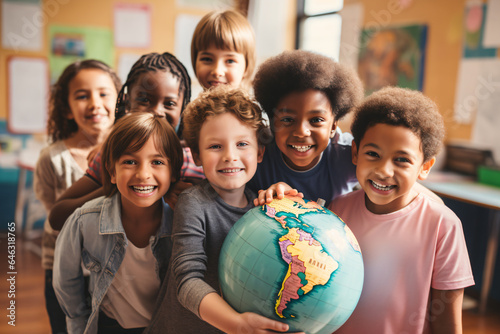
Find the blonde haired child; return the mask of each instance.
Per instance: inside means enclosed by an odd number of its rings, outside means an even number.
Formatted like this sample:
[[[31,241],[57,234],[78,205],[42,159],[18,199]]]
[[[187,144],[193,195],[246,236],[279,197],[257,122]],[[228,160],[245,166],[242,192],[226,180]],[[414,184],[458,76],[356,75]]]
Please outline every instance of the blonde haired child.
[[[365,275],[363,290],[357,308],[337,333],[462,333],[461,310],[464,288],[474,284],[461,222],[451,210],[416,190],[417,180],[426,178],[434,163],[444,135],[444,125],[436,105],[428,98],[419,92],[394,87],[383,89],[370,95],[358,108],[351,128],[354,138],[352,150],[352,161],[357,166],[356,174],[362,189],[336,198],[331,204],[330,209],[337,213],[348,225],[356,237],[363,252]]]
[[[50,109],[47,129],[51,144],[42,150],[36,165],[34,176],[34,188],[36,196],[44,205],[48,213],[53,208],[54,204],[61,194],[77,180],[82,177],[87,166],[87,156],[92,149],[102,143],[115,119],[115,106],[118,92],[121,86],[120,80],[111,68],[98,60],[84,60],[68,65],[52,88],[50,99]],[[42,244],[42,266],[45,270],[45,290],[46,306],[53,333],[66,332],[65,317],[55,297],[52,285],[52,273],[55,242],[58,233],[51,228],[49,222],[45,220]]]
[[[192,65],[198,80],[205,89],[222,84],[228,84],[234,87],[241,86],[246,89],[250,88],[256,60],[255,51],[255,38],[253,30],[247,19],[237,11],[231,10],[215,11],[209,13],[202,18],[195,29],[192,39],[191,48],[191,57]]]
[[[54,286],[58,300],[67,317],[69,333],[141,333],[151,319],[158,291],[167,271],[171,252],[172,209],[164,202],[163,197],[175,181],[179,178],[183,159],[183,152],[177,135],[165,119],[151,113],[138,112],[125,116],[117,122],[105,143],[102,152],[105,196],[89,201],[71,215],[62,229],[57,242],[54,263]],[[89,290],[92,301],[86,301],[84,283],[80,260],[90,272]]]
[[[155,317],[156,321],[146,333],[225,333],[254,332],[269,333],[273,330],[282,332],[287,330],[288,326],[253,313],[238,313],[225,302],[220,295],[218,277],[218,266],[219,252],[225,237],[235,222],[253,206],[252,201],[255,194],[246,187],[246,183],[253,176],[264,151],[259,134],[264,128],[260,107],[243,90],[222,86],[205,91],[187,107],[185,117],[185,138],[192,150],[195,161],[203,166],[207,179],[185,191],[180,195],[174,215],[173,250],[168,282],[166,286],[166,294],[157,311],[160,316]]]

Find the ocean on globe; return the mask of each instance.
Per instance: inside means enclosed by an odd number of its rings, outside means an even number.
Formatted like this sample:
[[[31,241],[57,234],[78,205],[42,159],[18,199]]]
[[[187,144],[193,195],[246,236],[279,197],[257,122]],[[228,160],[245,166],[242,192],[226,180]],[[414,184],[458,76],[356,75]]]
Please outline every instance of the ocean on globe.
[[[219,280],[223,297],[237,312],[254,312],[269,318],[290,324],[290,331],[303,331],[307,333],[331,333],[338,329],[351,315],[358,302],[362,289],[364,274],[362,256],[357,240],[344,222],[335,214],[314,202],[295,197],[288,196],[283,199],[275,199],[269,204],[253,208],[237,221],[228,234],[221,250],[219,262]]]

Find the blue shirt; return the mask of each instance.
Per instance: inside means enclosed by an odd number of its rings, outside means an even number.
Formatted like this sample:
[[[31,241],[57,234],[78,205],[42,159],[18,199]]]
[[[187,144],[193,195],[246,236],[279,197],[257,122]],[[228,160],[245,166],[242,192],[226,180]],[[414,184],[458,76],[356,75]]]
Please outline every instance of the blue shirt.
[[[284,182],[296,189],[304,194],[304,198],[316,201],[319,197],[326,201],[325,207],[336,197],[340,195],[351,191],[357,182],[355,170],[355,166],[352,162],[351,148],[353,136],[349,133],[343,133],[337,127],[337,133],[323,152],[320,161],[313,167],[306,171],[297,171],[290,168],[284,161],[281,152],[274,141],[266,147],[262,163],[258,164],[257,170],[255,175],[247,185],[252,190],[257,193],[261,189],[266,189],[278,182]]]
[[[123,260],[128,242],[121,220],[121,206],[120,193],[109,198],[101,197],[88,202],[69,217],[57,239],[54,261],[53,284],[60,305],[67,317],[67,325],[69,333],[97,333],[97,329],[99,308],[108,289]],[[163,213],[160,227],[156,235],[151,237],[150,244],[156,261],[156,271],[160,280],[163,281],[169,264],[172,248],[171,235],[173,216],[173,211],[163,200]],[[84,281],[81,263],[90,271],[89,291],[92,297],[91,305],[85,300]],[[140,272],[136,278],[140,280]]]

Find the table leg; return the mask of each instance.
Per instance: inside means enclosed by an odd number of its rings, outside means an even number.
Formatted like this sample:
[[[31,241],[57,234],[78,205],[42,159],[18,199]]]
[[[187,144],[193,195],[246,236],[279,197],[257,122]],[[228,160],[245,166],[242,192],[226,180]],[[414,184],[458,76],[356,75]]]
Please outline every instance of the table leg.
[[[488,296],[489,294],[493,278],[496,258],[498,247],[498,241],[500,234],[500,210],[492,210],[490,214],[491,214],[490,223],[490,233],[488,239],[483,276],[479,308],[479,312],[483,314],[486,312]]]
[[[24,214],[25,192],[27,173],[26,169],[20,167],[19,172],[18,181],[17,194],[14,220],[16,225],[16,232],[20,234],[22,230],[23,226]]]

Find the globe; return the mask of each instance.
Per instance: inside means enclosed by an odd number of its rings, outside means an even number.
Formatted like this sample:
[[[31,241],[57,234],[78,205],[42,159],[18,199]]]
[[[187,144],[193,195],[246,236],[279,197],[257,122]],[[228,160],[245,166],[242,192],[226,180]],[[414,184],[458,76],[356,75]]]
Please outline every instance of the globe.
[[[351,315],[359,299],[363,285],[364,271],[361,252],[356,238],[344,222],[335,214],[316,203],[297,197],[286,196],[282,199],[275,199],[269,204],[253,208],[237,221],[228,234],[221,249],[219,264],[219,279],[223,298],[238,312],[254,312],[269,318],[290,324],[290,331],[303,331],[307,333],[331,333],[338,329]]]

